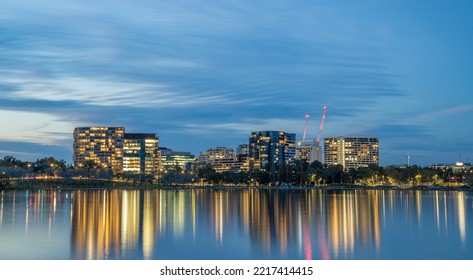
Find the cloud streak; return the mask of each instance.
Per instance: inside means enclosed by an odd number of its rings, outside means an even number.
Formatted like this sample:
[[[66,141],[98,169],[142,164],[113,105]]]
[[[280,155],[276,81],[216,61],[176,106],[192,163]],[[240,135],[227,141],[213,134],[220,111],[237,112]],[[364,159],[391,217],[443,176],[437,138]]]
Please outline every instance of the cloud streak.
[[[118,81],[113,79],[100,79],[77,77],[56,77],[52,78],[44,77],[23,77],[17,76],[13,78],[5,78],[1,79],[10,89],[9,94],[6,98],[13,100],[31,100],[56,101],[72,101],[79,102],[85,105],[104,106],[137,107],[149,107],[156,108],[165,106],[166,107],[197,106],[200,104],[208,104],[217,103],[222,104],[229,103],[231,104],[245,102],[241,99],[233,99],[224,95],[199,93],[193,95],[175,92],[171,86],[154,83],[139,83]]]
[[[473,104],[464,104],[466,105],[457,106],[449,108],[437,110],[420,114],[412,118],[404,120],[400,123],[404,123],[404,124],[413,122],[428,122],[436,120],[445,117],[454,115],[471,111],[473,111]]]
[[[0,124],[2,128],[0,132],[0,140],[9,141],[16,141],[52,145],[62,144],[69,141],[73,131],[74,125],[68,122],[60,120],[55,115],[42,113],[31,113],[19,111],[0,110]]]

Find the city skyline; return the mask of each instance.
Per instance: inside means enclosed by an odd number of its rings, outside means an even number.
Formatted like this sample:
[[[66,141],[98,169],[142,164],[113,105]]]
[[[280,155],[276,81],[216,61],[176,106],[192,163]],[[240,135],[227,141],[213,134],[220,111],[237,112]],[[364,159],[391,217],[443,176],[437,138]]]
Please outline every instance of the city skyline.
[[[72,132],[76,126],[124,126],[131,133],[156,133],[160,140],[159,146],[196,155],[213,147],[235,147],[246,142],[251,132],[271,130],[295,133],[298,141],[302,138],[306,114],[310,115],[307,139],[316,139],[324,105],[328,107],[322,137],[372,136],[380,139],[380,166],[408,163],[423,166],[438,163],[471,162],[473,142],[469,132],[473,118],[473,85],[468,74],[473,70],[472,39],[473,21],[469,14],[473,3],[458,0],[453,6],[437,0],[425,5],[409,1],[355,2],[302,1],[297,3],[236,1],[193,3],[178,1],[142,1],[118,4],[113,1],[20,1],[5,0],[0,11],[0,142],[0,157],[12,155],[22,160],[33,160],[51,156],[72,163]]]

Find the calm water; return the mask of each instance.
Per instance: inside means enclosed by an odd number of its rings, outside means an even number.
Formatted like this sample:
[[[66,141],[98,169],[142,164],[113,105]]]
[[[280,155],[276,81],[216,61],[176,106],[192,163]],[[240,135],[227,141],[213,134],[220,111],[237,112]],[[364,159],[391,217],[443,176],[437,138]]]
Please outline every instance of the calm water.
[[[2,191],[0,205],[0,259],[46,259],[50,260],[73,259],[242,259],[425,259],[473,259],[473,193],[433,191],[362,191],[294,190],[217,190],[199,189],[195,190],[84,190],[66,191],[48,190],[26,191]]]

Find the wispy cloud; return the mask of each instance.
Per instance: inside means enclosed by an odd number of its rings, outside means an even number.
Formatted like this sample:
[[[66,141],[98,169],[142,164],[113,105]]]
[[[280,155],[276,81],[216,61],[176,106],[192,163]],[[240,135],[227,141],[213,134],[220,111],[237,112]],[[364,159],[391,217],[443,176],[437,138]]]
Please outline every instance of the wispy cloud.
[[[115,79],[99,79],[79,77],[40,77],[30,76],[24,77],[18,76],[7,78],[1,78],[2,82],[14,90],[10,91],[6,98],[10,99],[31,100],[62,101],[76,101],[85,105],[106,106],[137,107],[164,107],[195,106],[200,104],[225,103],[237,103],[242,101],[230,98],[224,95],[195,93],[191,95],[178,92],[170,86],[156,83],[143,83],[118,81]]]
[[[205,123],[194,123],[185,125],[187,131],[196,134],[207,134],[211,131],[216,134],[217,131],[232,131],[239,135],[244,135],[248,136],[251,132],[256,131],[274,130],[275,131],[284,131],[291,133],[301,134],[303,128],[303,124],[301,120],[290,118],[272,118],[270,119],[243,119],[238,122]]]
[[[473,104],[464,104],[466,105],[457,106],[449,108],[444,109],[440,109],[429,112],[427,112],[411,117],[412,118],[402,120],[400,123],[404,124],[415,123],[427,122],[439,119],[448,116],[454,115],[471,111],[473,111]]]
[[[43,113],[32,113],[20,111],[0,110],[0,126],[3,128],[0,132],[0,140],[5,141],[15,141],[41,144],[46,145],[61,145],[71,140],[72,132],[74,128],[74,124],[61,120],[55,115]]]

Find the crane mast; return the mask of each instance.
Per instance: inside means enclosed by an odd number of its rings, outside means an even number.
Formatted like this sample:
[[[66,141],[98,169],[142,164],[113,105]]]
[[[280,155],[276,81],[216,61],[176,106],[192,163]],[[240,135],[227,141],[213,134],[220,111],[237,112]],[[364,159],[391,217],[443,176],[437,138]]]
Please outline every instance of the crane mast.
[[[310,117],[310,115],[308,114],[306,114],[305,119],[306,120],[305,127],[303,133],[302,141],[305,141],[307,132],[308,125],[308,121]]]
[[[317,142],[320,143],[321,134],[323,129],[323,126],[326,115],[327,110],[327,106],[324,106],[322,118],[320,125],[318,136],[317,138]]]

